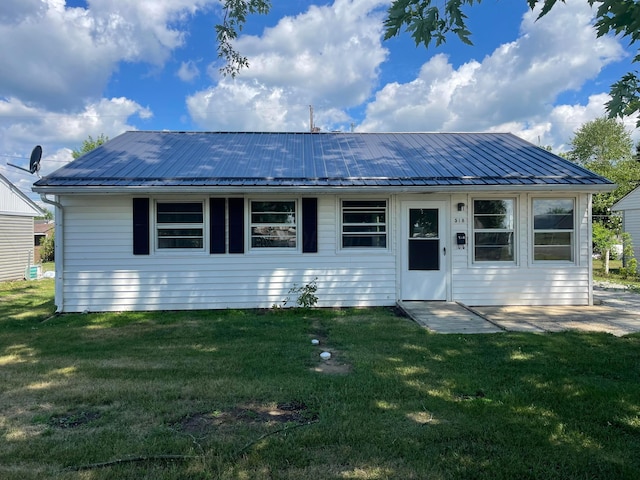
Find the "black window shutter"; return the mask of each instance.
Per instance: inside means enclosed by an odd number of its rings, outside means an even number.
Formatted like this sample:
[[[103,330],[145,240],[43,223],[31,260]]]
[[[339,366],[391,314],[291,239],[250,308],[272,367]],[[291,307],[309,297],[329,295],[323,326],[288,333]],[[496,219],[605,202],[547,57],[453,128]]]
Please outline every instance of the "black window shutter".
[[[314,253],[318,251],[317,236],[317,198],[302,198],[302,241],[303,253]]]
[[[209,228],[210,232],[210,254],[216,254],[225,253],[225,198],[210,198],[210,208],[209,212],[210,216]]]
[[[150,251],[150,238],[149,205],[149,198],[133,198],[133,255],[148,255]]]
[[[244,253],[244,198],[228,198],[229,224],[229,253]]]

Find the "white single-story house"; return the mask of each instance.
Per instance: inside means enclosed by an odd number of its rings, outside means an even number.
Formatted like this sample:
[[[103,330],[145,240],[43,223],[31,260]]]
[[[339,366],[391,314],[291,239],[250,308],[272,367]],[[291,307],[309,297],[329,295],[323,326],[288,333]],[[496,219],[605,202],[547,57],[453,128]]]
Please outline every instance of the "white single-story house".
[[[56,206],[56,303],[60,312],[239,308],[268,307],[281,303],[292,287],[316,281],[318,306],[391,306],[400,300],[455,301],[470,305],[592,305],[591,220],[591,194],[612,189],[612,182],[511,134],[489,133],[227,133],[134,131],[124,133],[35,183],[34,191]]]
[[[24,279],[28,269],[34,262],[34,217],[45,214],[40,207],[14,185],[4,176],[0,174],[0,281],[17,280]]]
[[[622,230],[630,235],[635,258],[640,260],[640,188],[636,188],[629,193],[613,205],[611,210],[622,212]]]

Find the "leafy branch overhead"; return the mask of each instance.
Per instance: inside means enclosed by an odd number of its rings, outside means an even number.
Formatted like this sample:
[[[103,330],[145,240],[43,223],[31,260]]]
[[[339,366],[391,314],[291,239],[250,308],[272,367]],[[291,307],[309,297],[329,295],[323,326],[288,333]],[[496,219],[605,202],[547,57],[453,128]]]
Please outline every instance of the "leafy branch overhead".
[[[218,57],[225,61],[225,66],[221,68],[221,72],[226,76],[227,75],[234,77],[244,68],[249,66],[248,59],[235,49],[232,42],[237,39],[238,35],[243,29],[249,14],[260,14],[264,15],[268,14],[271,8],[271,2],[268,0],[224,0],[223,8],[224,14],[222,23],[215,26],[217,42],[218,42]]]
[[[416,44],[429,48],[432,44],[438,46],[446,43],[448,35],[453,35],[467,45],[472,45],[471,37],[472,33],[467,27],[467,16],[462,9],[480,4],[482,0],[394,0],[388,10],[384,24],[385,30],[384,39],[387,40],[406,32],[413,38]],[[216,26],[218,46],[218,56],[224,60],[225,66],[220,69],[223,74],[234,77],[244,68],[249,66],[248,60],[235,49],[233,42],[242,30],[250,14],[268,14],[272,3],[268,0],[223,0],[224,17],[222,23]],[[628,39],[630,47],[640,39],[640,2],[632,0],[584,0],[592,7],[597,7],[594,27],[598,37],[612,34]],[[606,105],[610,117],[628,116],[640,111],[640,78],[636,72],[629,72],[611,86],[610,93],[611,99]],[[564,0],[526,0],[530,9],[541,6],[538,19],[547,15],[558,2],[564,3]],[[640,62],[640,54],[636,54],[633,61]],[[640,127],[640,118],[636,126]]]

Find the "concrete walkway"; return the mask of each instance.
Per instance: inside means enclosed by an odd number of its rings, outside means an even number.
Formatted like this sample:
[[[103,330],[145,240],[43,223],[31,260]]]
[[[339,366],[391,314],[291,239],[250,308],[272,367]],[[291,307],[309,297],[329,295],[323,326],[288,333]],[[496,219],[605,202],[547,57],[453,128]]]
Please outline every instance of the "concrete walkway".
[[[470,334],[475,333],[495,333],[507,331],[544,333],[572,330],[587,332],[603,332],[618,336],[640,332],[640,295],[618,285],[603,285],[599,284],[594,287],[594,306],[544,306],[540,307],[518,306],[470,307],[451,302],[436,302],[402,301],[397,304],[411,318],[419,324],[436,333]]]
[[[493,333],[502,332],[505,330],[488,321],[484,318],[461,305],[453,302],[445,302],[435,301],[431,302],[415,301],[402,301],[397,304],[407,315],[417,323],[435,333],[463,333],[467,334],[480,333]]]

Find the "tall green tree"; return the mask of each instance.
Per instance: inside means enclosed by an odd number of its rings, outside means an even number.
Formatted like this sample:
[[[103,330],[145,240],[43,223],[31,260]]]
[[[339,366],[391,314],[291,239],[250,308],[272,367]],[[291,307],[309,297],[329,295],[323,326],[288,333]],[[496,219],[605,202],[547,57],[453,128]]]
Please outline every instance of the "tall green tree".
[[[453,35],[465,44],[472,45],[471,32],[467,27],[465,8],[480,4],[482,0],[393,0],[384,23],[386,40],[405,32],[411,35],[417,45],[423,45],[428,48],[433,42],[437,46],[447,41],[448,36]],[[247,17],[252,14],[268,14],[271,8],[271,0],[223,0],[224,16],[222,22],[215,27],[218,44],[218,56],[225,61],[225,65],[221,70],[223,74],[234,77],[244,68],[249,66],[247,59],[233,47],[233,42],[246,24]],[[611,33],[627,39],[632,47],[640,38],[640,0],[584,0],[591,6],[597,6],[595,27],[598,37]],[[607,104],[607,110],[611,118],[632,115],[640,110],[640,77],[637,72],[629,72],[611,86],[610,93],[611,99]],[[560,0],[525,0],[532,10],[538,5],[542,6],[538,19],[545,16]],[[640,62],[640,54],[636,53],[633,62]]]
[[[593,200],[593,215],[598,216],[608,216],[612,205],[640,184],[640,163],[634,158],[634,148],[630,134],[626,129],[623,123],[611,118],[598,118],[581,126],[574,135],[571,141],[572,148],[566,156],[573,161],[609,179],[617,184],[615,191],[596,194]]]
[[[95,140],[90,134],[87,139],[83,141],[80,149],[74,150],[72,152],[72,156],[74,160],[87,153],[93,150],[103,144],[107,142],[109,138],[103,134],[100,134]]]
[[[599,165],[611,165],[623,160],[631,159],[633,155],[633,144],[630,133],[626,129],[623,123],[613,119],[601,117],[583,124],[575,133],[570,142],[572,148],[568,155],[571,160],[588,168],[595,168]]]

